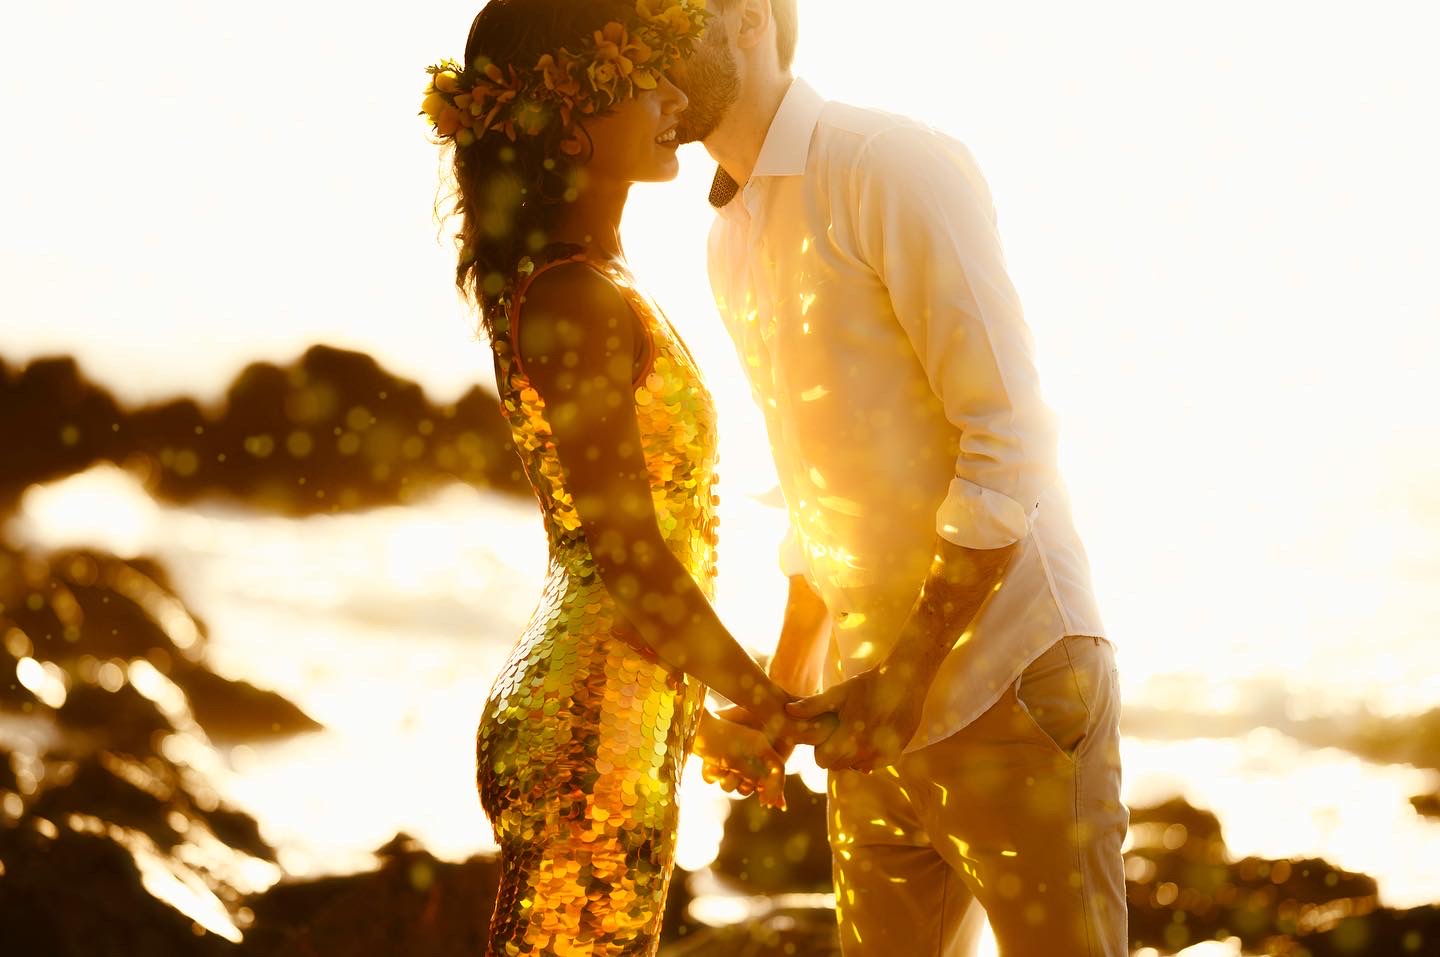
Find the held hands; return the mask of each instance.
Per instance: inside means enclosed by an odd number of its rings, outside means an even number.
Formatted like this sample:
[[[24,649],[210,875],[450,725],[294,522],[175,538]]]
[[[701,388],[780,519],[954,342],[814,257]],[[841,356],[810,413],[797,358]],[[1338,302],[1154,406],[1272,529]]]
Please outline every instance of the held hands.
[[[756,792],[764,806],[785,810],[784,790],[785,763],[797,743],[815,743],[830,735],[836,724],[834,715],[825,715],[819,720],[783,719],[762,724],[747,710],[731,706],[717,715],[705,713],[694,749],[702,759],[702,775],[707,782],[718,784],[723,790],[745,796]]]
[[[702,775],[707,782],[718,784],[723,790],[747,796],[758,792],[762,805],[784,810],[784,766],[787,755],[779,753],[761,730],[735,720],[705,712],[693,749],[702,760]],[[732,707],[721,714],[748,716],[748,712]]]
[[[816,762],[821,768],[871,771],[892,765],[897,761],[918,727],[929,682],[919,668],[910,666],[902,660],[893,660],[834,686],[826,691],[786,705],[786,712],[792,719],[811,720],[831,712],[838,712],[838,728],[814,749]]]

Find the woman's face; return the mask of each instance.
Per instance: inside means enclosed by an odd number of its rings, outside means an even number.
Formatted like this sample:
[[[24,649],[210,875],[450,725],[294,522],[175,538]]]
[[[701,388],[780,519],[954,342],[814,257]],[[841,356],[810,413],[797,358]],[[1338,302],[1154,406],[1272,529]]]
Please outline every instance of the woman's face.
[[[592,177],[630,182],[645,181],[667,181],[675,178],[679,170],[676,153],[679,143],[676,133],[679,116],[688,106],[688,97],[666,77],[661,75],[656,90],[640,91],[603,116],[586,120],[585,126],[593,143],[593,151],[586,167]]]

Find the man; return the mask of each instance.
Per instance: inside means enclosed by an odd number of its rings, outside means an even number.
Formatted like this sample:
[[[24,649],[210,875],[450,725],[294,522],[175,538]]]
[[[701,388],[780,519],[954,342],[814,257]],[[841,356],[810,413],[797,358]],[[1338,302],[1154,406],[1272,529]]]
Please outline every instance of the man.
[[[781,558],[791,594],[770,674],[793,694],[814,696],[790,706],[797,719],[838,711],[839,729],[816,749],[817,762],[830,769],[830,827],[842,945],[847,955],[960,954],[974,946],[982,905],[1004,955],[1111,957],[1128,953],[1121,846],[1129,818],[1119,798],[1118,698],[1114,660],[1092,596],[1088,566],[1056,474],[1053,417],[1041,399],[1028,331],[1004,266],[987,185],[964,146],[914,121],[825,101],[790,72],[797,31],[795,0],[712,0],[710,25],[700,50],[674,77],[691,99],[680,138],[702,141],[719,165],[710,197],[718,212],[708,247],[713,291],[765,416],[791,526]]]

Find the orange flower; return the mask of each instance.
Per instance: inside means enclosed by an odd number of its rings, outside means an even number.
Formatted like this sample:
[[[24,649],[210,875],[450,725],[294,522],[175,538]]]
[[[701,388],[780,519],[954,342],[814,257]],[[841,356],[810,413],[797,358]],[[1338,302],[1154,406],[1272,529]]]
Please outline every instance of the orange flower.
[[[611,104],[630,92],[630,79],[635,70],[637,58],[649,59],[652,54],[648,46],[637,40],[632,39],[623,25],[612,20],[601,30],[595,32],[593,58],[586,71],[593,90],[606,94]]]
[[[565,154],[573,156],[582,152],[584,146],[583,141],[578,130],[572,130],[565,140],[560,143],[560,148]]]
[[[564,97],[574,98],[580,95],[581,89],[579,81],[573,73],[578,60],[562,48],[558,56],[546,53],[537,63],[535,69],[541,73],[547,89]]]
[[[631,44],[628,32],[621,23],[610,21],[603,29],[594,32],[595,56],[597,61],[617,63],[623,75],[627,76],[633,68],[633,63],[626,54],[628,48]]]
[[[506,127],[507,135],[514,139],[513,126],[499,120],[500,115],[518,96],[519,82],[512,65],[508,78],[494,63],[484,67],[484,79],[477,82],[472,92],[474,99],[470,106],[470,111],[476,118],[484,114],[484,121],[477,121],[475,125],[482,132],[492,129]]]
[[[448,58],[429,67],[430,82],[425,91],[421,108],[441,137],[453,137],[465,143],[490,131],[503,131],[513,142],[519,134],[539,135],[558,117],[563,152],[573,155],[583,150],[582,138],[572,128],[576,114],[589,115],[602,112],[639,90],[654,90],[668,64],[691,51],[707,17],[705,0],[635,0],[635,12],[594,32],[579,55],[564,49],[540,57],[531,69],[499,66],[482,55],[468,69]]]
[[[620,97],[622,78],[618,64],[611,60],[597,60],[590,65],[587,72],[592,87],[596,92],[605,94],[612,104]]]
[[[460,112],[447,104],[435,119],[436,130],[442,136],[452,136],[462,127],[462,117]]]

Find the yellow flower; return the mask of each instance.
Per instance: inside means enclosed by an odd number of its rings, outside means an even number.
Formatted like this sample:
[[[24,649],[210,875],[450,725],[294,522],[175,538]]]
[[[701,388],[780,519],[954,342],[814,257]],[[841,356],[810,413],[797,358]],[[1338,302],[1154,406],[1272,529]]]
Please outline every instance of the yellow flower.
[[[649,47],[637,39],[632,38],[622,24],[611,21],[601,30],[593,32],[594,48],[591,61],[587,68],[591,86],[597,93],[604,93],[612,104],[621,97],[629,94],[631,79],[636,70],[636,62],[646,62],[653,54]]]
[[[440,114],[447,104],[445,97],[436,91],[426,96],[422,103],[422,111],[433,119]]]
[[[681,34],[689,33],[694,26],[684,4],[678,0],[637,0],[637,10],[647,21],[670,29]],[[703,10],[703,1],[699,6]]]
[[[443,93],[455,93],[459,91],[459,79],[456,73],[451,70],[444,70],[435,74],[433,82],[436,89]]]

